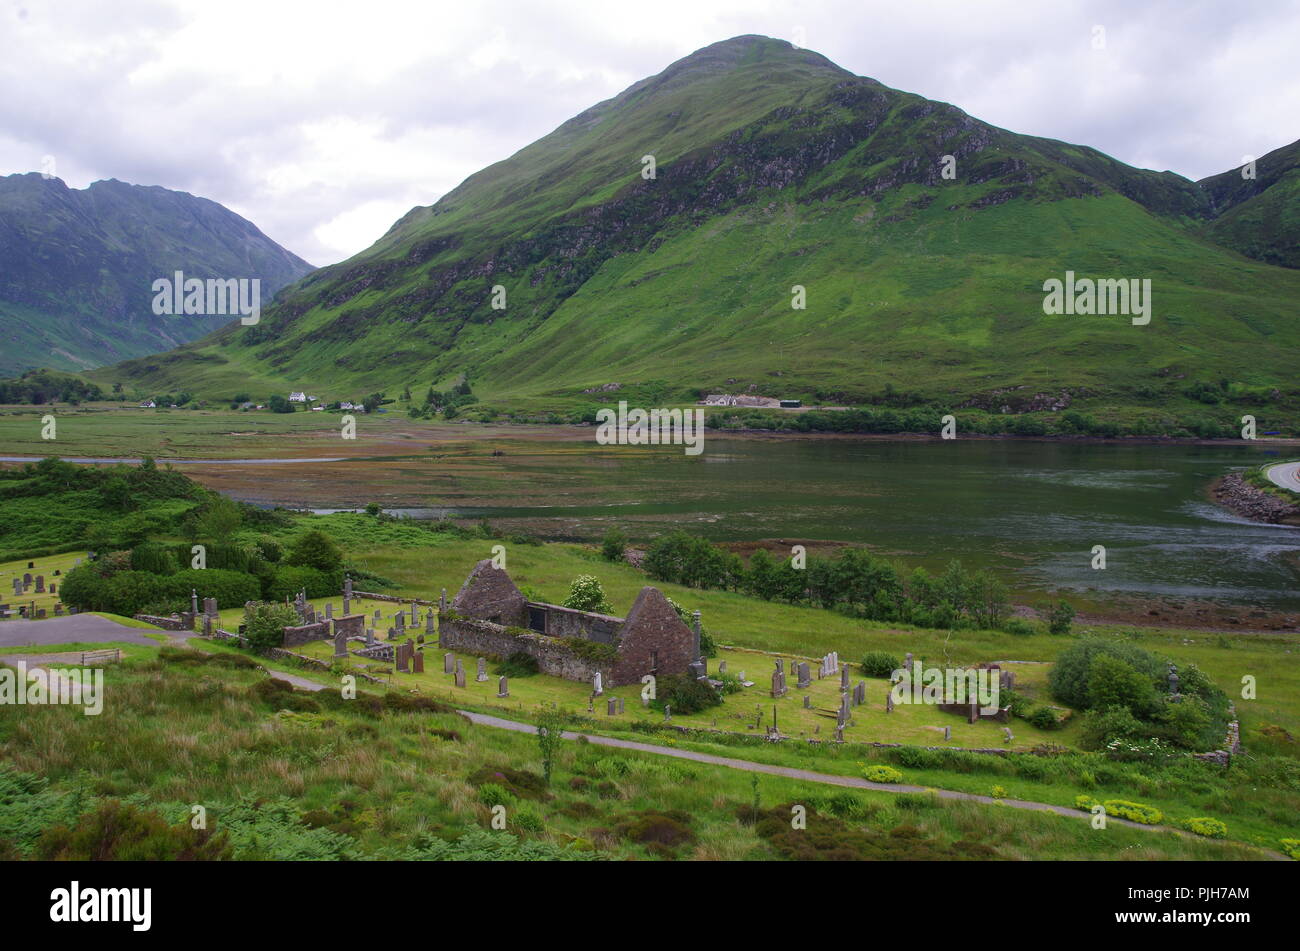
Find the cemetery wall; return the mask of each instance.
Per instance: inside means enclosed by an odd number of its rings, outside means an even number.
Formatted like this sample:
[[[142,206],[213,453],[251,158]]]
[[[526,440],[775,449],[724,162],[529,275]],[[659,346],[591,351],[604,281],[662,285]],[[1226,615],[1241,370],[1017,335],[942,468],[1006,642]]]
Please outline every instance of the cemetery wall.
[[[438,603],[433,601],[407,597],[402,597],[385,594],[359,591],[354,591],[352,597],[355,599],[375,600],[376,601],[408,604],[413,603],[423,606],[432,606]]]
[[[193,630],[192,624],[188,625],[179,617],[175,616],[168,617],[154,616],[142,614],[135,614],[134,619],[147,623],[164,630],[173,631]]]
[[[330,625],[327,621],[298,626],[285,626],[284,631],[284,638],[281,646],[287,648],[296,646],[313,641],[330,639]]]
[[[486,621],[444,616],[439,618],[440,646],[446,649],[463,651],[500,660],[517,651],[525,653],[537,660],[540,672],[578,682],[591,682],[598,670],[606,681],[610,680],[611,668],[576,656],[566,645],[552,637],[528,632],[515,635],[504,626]]]

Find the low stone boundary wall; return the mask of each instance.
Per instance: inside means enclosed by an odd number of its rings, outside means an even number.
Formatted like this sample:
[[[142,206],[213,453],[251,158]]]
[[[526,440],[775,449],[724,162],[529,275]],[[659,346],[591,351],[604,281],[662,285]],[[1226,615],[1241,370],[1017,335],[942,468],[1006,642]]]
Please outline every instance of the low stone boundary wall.
[[[353,599],[365,599],[396,603],[403,603],[408,604],[412,603],[424,606],[434,606],[439,603],[435,601],[406,597],[402,597],[384,594],[358,591],[354,591],[352,595]]]
[[[164,617],[141,614],[135,614],[132,618],[165,630],[174,631],[193,631],[192,621],[188,626],[181,617],[177,616]]]

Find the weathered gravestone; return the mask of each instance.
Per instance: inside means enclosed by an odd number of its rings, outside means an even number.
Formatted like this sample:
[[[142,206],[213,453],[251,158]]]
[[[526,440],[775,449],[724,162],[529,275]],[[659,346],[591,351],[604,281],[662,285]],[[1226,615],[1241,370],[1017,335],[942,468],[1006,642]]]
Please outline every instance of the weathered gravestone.
[[[455,655],[451,653],[446,653],[444,656],[444,673],[450,674],[454,672],[456,664],[455,663]]]
[[[36,593],[39,594],[45,593],[45,580],[43,575],[38,575],[35,577]]]
[[[506,675],[499,678],[499,687],[497,697],[502,698],[509,697],[508,684]]]
[[[612,697],[607,699],[607,715],[612,716],[617,715],[618,709],[617,699]]]
[[[396,668],[398,672],[409,673],[409,661],[406,644],[398,644],[395,651],[395,658]]]
[[[348,656],[347,639],[346,630],[336,627],[333,641],[334,645],[333,656],[336,658],[343,658]]]
[[[603,695],[602,673],[599,671],[595,671],[593,678],[593,696],[598,697]]]
[[[413,649],[413,673],[420,674],[424,673],[425,669],[424,659],[424,655],[423,651],[414,651]]]
[[[484,682],[488,680],[488,675],[486,669],[486,659],[481,657],[477,659],[476,682]]]
[[[464,668],[458,665],[454,674],[454,682],[456,687],[463,688],[466,686],[466,676]]]

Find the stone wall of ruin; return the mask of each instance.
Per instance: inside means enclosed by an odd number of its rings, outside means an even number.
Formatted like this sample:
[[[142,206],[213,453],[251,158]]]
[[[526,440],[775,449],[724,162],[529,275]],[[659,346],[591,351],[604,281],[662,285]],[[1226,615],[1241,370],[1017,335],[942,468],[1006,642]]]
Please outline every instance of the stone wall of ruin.
[[[540,672],[570,680],[590,683],[598,670],[607,684],[611,682],[611,665],[603,665],[578,657],[563,643],[549,636],[530,633],[514,635],[503,626],[487,621],[442,616],[439,621],[440,644],[442,648],[500,660],[515,652],[523,652],[537,660]]]

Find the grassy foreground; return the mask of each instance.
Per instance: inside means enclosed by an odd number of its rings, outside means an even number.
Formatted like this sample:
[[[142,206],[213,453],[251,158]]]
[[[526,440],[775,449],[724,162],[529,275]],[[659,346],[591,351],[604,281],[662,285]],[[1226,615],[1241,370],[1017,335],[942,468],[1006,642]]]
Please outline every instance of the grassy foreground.
[[[0,708],[0,856],[76,857],[87,830],[111,858],[146,857],[174,838],[209,857],[302,859],[391,858],[989,859],[1246,859],[1260,854],[1242,845],[1111,825],[1103,832],[1080,820],[993,806],[944,802],[929,796],[858,792],[578,743],[561,746],[547,786],[536,738],[472,725],[443,708],[403,709],[401,702],[341,701],[332,690],[307,697],[227,656],[162,649],[156,658],[129,661],[106,672],[111,700],[97,719],[70,707]],[[808,829],[793,831],[788,818],[795,803],[808,808]],[[186,832],[197,805],[207,810],[207,833]],[[120,829],[150,828],[150,835],[103,835],[111,817]],[[505,830],[492,830],[493,806],[504,806]]]

